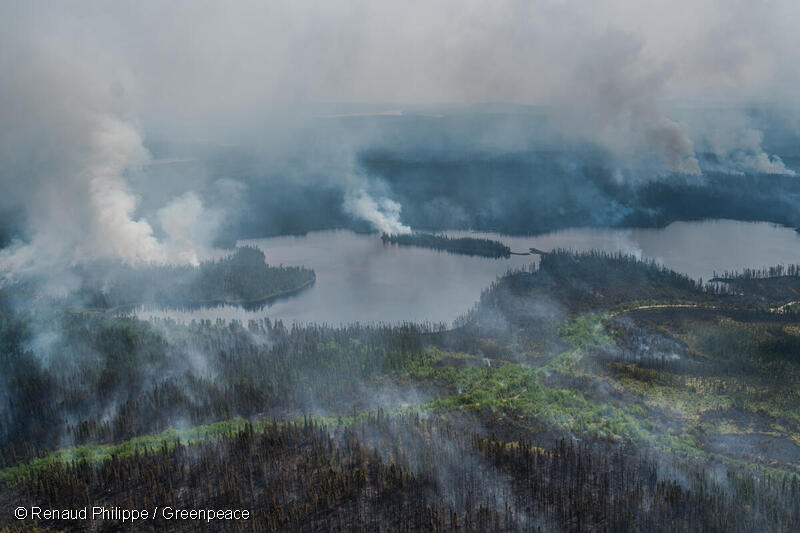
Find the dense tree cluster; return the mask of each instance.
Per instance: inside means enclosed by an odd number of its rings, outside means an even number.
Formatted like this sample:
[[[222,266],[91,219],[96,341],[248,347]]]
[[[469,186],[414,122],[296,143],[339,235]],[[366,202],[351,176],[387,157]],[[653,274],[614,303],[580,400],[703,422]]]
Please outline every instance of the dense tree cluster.
[[[373,407],[374,391],[388,387],[388,382],[369,384],[392,371],[401,369],[422,351],[425,338],[439,331],[433,326],[420,325],[327,327],[313,325],[287,328],[280,322],[252,321],[245,326],[237,322],[227,324],[204,321],[185,326],[166,321],[155,325],[133,319],[86,313],[60,313],[52,317],[59,336],[45,353],[35,354],[26,347],[37,340],[39,321],[0,313],[0,354],[2,397],[0,443],[4,448],[1,463],[10,464],[29,458],[36,448],[50,448],[63,441],[65,433],[74,444],[116,441],[163,429],[178,420],[197,424],[242,415],[301,413],[320,408],[345,411]]]
[[[725,292],[701,283],[652,261],[644,261],[622,253],[614,254],[594,251],[579,253],[558,249],[541,256],[540,265],[507,273],[485,289],[475,307],[456,321],[464,335],[477,334],[507,340],[512,337],[521,343],[520,332],[542,350],[558,349],[556,327],[571,314],[603,310],[630,302],[713,302],[725,296]]]
[[[788,175],[752,174],[737,175],[713,170],[719,163],[713,153],[697,154],[701,160],[709,158],[702,183],[691,183],[679,178],[640,181],[618,179],[617,166],[606,152],[581,146],[494,153],[481,150],[453,150],[449,143],[443,143],[437,138],[422,150],[408,151],[400,149],[373,150],[363,155],[362,162],[369,174],[379,176],[389,184],[396,200],[403,206],[403,221],[412,226],[436,229],[468,229],[527,235],[574,227],[663,227],[674,221],[721,219],[769,221],[791,227],[800,225],[795,198],[800,194],[800,185]],[[451,131],[463,132],[475,127],[475,118],[458,114]],[[407,127],[410,135],[417,137],[429,133],[429,123],[423,129],[409,118]],[[534,119],[526,131],[535,131],[543,126]],[[392,128],[404,127],[392,122]]]
[[[382,234],[381,238],[384,243],[396,244],[406,246],[416,246],[445,251],[458,254],[491,257],[496,258],[511,256],[511,251],[509,247],[498,241],[488,239],[467,237],[453,238],[447,236],[420,232],[405,234]]]

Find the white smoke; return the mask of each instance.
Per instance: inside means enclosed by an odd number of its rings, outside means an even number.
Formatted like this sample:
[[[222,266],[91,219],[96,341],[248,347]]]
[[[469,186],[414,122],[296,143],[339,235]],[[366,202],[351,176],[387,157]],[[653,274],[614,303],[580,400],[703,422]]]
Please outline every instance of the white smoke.
[[[131,115],[136,84],[128,71],[98,46],[80,42],[69,32],[61,38],[23,33],[0,40],[0,103],[0,181],[3,193],[0,206],[24,206],[27,218],[27,239],[0,251],[0,279],[8,280],[23,275],[37,275],[53,279],[63,277],[71,265],[97,259],[119,261],[130,264],[176,262],[197,263],[199,252],[214,231],[208,227],[220,219],[217,213],[203,215],[203,205],[196,196],[183,196],[165,208],[159,217],[166,239],[159,239],[153,226],[138,212],[139,198],[131,186],[131,178],[145,171],[150,157]],[[60,278],[56,284],[59,291],[70,289]],[[190,231],[185,224],[198,226]]]
[[[165,262],[167,258],[166,247],[154,237],[152,228],[146,220],[134,218],[137,200],[130,191],[124,178],[125,172],[147,161],[148,156],[134,127],[108,115],[96,115],[88,112],[81,122],[88,128],[86,145],[70,149],[62,161],[62,175],[23,176],[19,179],[35,179],[39,186],[28,201],[29,213],[38,215],[33,222],[33,235],[29,242],[17,244],[0,252],[0,268],[6,278],[22,274],[40,274],[88,259],[118,259],[128,263],[145,262]],[[84,131],[76,130],[74,134],[81,135]]]
[[[400,221],[401,204],[383,196],[376,201],[366,190],[360,188],[351,190],[346,194],[344,206],[346,211],[352,215],[368,222],[378,231],[390,234],[403,234],[411,232],[411,228]]]
[[[158,212],[158,220],[166,237],[163,241],[156,238],[153,228],[147,220],[135,216],[138,201],[125,180],[125,174],[139,168],[150,159],[140,136],[131,125],[108,115],[94,115],[86,120],[90,124],[89,141],[75,173],[42,181],[40,194],[34,195],[35,201],[43,201],[47,205],[59,204],[54,213],[37,221],[32,239],[27,243],[20,243],[0,252],[0,268],[6,278],[22,274],[40,274],[84,261],[100,259],[119,260],[128,264],[147,263],[162,263],[199,264],[199,255],[213,238],[222,214],[214,210],[206,211],[199,197],[194,192],[189,192],[171,202]],[[66,194],[58,199],[60,191]]]
[[[222,213],[218,210],[206,209],[197,195],[191,191],[174,200],[158,212],[158,218],[161,227],[167,236],[166,242],[171,261],[199,265],[199,258],[198,254],[204,251],[204,244],[212,241],[221,221]]]
[[[167,248],[154,237],[152,228],[146,220],[134,218],[138,200],[129,190],[124,178],[125,172],[141,165],[149,159],[138,134],[131,126],[109,116],[101,116],[94,119],[88,155],[85,166],[78,175],[79,185],[88,194],[90,211],[90,234],[87,241],[78,246],[79,255],[73,257],[73,262],[83,257],[120,259],[128,263],[164,263],[167,259]]]
[[[714,130],[708,140],[712,151],[723,163],[727,170],[742,173],[756,173],[790,175],[797,175],[794,171],[786,167],[780,157],[776,155],[770,156],[762,149],[763,133],[759,130],[745,126],[739,125],[735,127],[719,127]]]

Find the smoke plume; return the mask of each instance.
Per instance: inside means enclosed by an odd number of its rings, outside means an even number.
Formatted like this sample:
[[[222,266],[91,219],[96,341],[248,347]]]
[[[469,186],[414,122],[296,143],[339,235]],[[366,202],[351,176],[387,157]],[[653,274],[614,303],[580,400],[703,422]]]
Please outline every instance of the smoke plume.
[[[170,262],[187,263],[197,265],[201,262],[198,254],[202,254],[205,245],[212,242],[217,230],[221,225],[222,214],[221,210],[205,208],[201,200],[196,193],[189,191],[158,211],[158,218],[161,227],[167,236],[165,242]]]
[[[28,220],[27,237],[0,251],[0,276],[7,280],[23,275],[54,276],[68,267],[84,261],[109,260],[129,263],[197,262],[196,250],[209,241],[218,215],[205,216],[199,197],[188,195],[167,206],[159,217],[162,226],[155,227],[139,213],[139,197],[131,185],[131,178],[142,171],[150,157],[131,112],[131,95],[135,87],[129,72],[95,46],[84,46],[61,40],[56,47],[49,40],[22,39],[9,41],[0,56],[3,80],[0,84],[0,100],[3,104],[3,119],[0,123],[0,161],[3,167],[0,173],[5,194],[0,207],[23,205]],[[160,229],[166,239],[157,238]],[[198,224],[202,219],[212,223]]]
[[[669,68],[646,56],[643,41],[634,35],[620,31],[608,31],[591,39],[587,48],[582,50],[571,76],[572,80],[556,98],[561,102],[560,107],[575,131],[592,138],[626,160],[641,158],[638,154],[649,152],[656,156],[669,172],[694,175],[700,174],[700,167],[694,152],[693,144],[684,126],[668,118],[660,108],[659,101],[671,72]]]
[[[164,263],[167,258],[165,246],[154,237],[152,227],[145,219],[135,219],[136,198],[129,190],[124,178],[124,173],[147,161],[147,153],[142,145],[141,138],[132,127],[111,117],[104,116],[92,120],[93,126],[90,136],[89,151],[85,166],[78,174],[78,185],[88,196],[90,209],[89,240],[78,247],[78,254],[72,260],[77,260],[82,256],[105,258],[119,258],[128,263],[144,262],[149,263]]]
[[[350,214],[371,224],[373,228],[383,233],[394,234],[411,233],[411,228],[400,221],[401,205],[388,198],[383,197],[376,200],[363,189],[357,189],[348,192],[345,198],[345,208]]]
[[[762,149],[763,133],[759,130],[744,125],[739,127],[715,128],[709,139],[709,143],[714,154],[732,171],[742,173],[761,173],[766,174],[797,175],[794,171],[786,167],[781,158],[776,155],[769,155]]]

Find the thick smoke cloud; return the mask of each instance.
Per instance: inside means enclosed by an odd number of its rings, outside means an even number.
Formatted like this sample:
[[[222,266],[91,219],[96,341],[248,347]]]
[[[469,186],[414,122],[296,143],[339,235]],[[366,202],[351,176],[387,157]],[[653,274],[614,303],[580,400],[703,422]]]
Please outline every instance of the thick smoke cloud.
[[[142,170],[151,158],[133,116],[125,88],[135,86],[130,73],[94,44],[88,45],[63,34],[45,37],[32,28],[31,35],[20,36],[18,29],[10,30],[0,57],[3,81],[0,86],[3,115],[0,137],[3,147],[2,157],[3,209],[19,204],[26,208],[29,237],[26,242],[17,242],[0,252],[0,268],[5,279],[26,274],[48,274],[86,260],[105,259],[130,263],[197,262],[195,248],[211,238],[207,225],[197,224],[200,219],[208,219],[198,198],[192,194],[165,207],[157,228],[138,213],[139,198],[129,184],[129,177]],[[155,236],[158,229],[167,236],[166,241]],[[195,239],[199,231],[204,232],[201,241]],[[189,225],[197,225],[191,233],[185,227]]]
[[[172,262],[186,263],[198,266],[200,259],[198,255],[205,251],[201,248],[204,244],[212,242],[222,221],[223,213],[219,210],[206,208],[196,193],[190,191],[174,200],[158,211],[158,220],[167,237],[165,243],[167,248],[173,255],[167,258]]]
[[[644,150],[652,152],[670,172],[700,175],[700,167],[685,127],[669,119],[658,107],[670,70],[645,56],[643,41],[631,34],[610,31],[591,40],[572,74],[572,81],[559,97],[560,103],[574,128],[620,155],[632,156]]]
[[[764,136],[763,132],[750,126],[747,122],[740,118],[732,124],[730,118],[727,124],[718,124],[708,138],[711,151],[728,166],[727,170],[742,173],[755,173],[789,175],[794,176],[796,172],[786,167],[780,156],[767,154],[762,147]]]
[[[748,127],[737,130],[725,129],[720,128],[715,131],[709,140],[713,149],[713,153],[723,160],[732,164],[734,169],[743,173],[750,172],[769,174],[795,175],[794,171],[787,168],[779,156],[775,155],[770,156],[762,149],[763,133],[758,130]]]
[[[153,230],[148,221],[135,219],[136,199],[128,189],[123,176],[127,170],[141,164],[147,159],[147,154],[136,131],[128,125],[112,117],[104,116],[91,121],[90,141],[85,166],[78,171],[78,186],[87,189],[89,200],[89,239],[78,253],[92,257],[118,257],[129,263],[144,262],[165,262],[166,254],[163,245],[157,241],[153,234]]]

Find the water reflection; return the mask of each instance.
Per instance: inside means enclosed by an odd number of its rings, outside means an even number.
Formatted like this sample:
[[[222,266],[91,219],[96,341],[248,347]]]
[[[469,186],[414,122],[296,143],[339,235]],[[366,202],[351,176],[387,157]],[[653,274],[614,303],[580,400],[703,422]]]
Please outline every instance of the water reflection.
[[[503,259],[463,256],[419,248],[384,245],[377,235],[356,234],[349,231],[322,231],[305,235],[241,241],[262,248],[270,264],[303,265],[314,269],[318,277],[314,286],[294,297],[278,301],[258,311],[247,311],[234,305],[190,310],[136,310],[139,317],[167,317],[183,321],[195,319],[221,319],[279,318],[287,322],[314,322],[323,323],[425,321],[449,323],[472,306],[486,286],[500,274],[538,261],[538,256],[513,256]],[[513,237],[489,233],[449,232],[450,235],[473,235],[501,240],[517,252],[535,248],[546,251],[558,249],[621,251],[653,259],[694,278],[709,279],[714,271],[759,267],[777,264],[800,263],[800,236],[792,229],[765,223],[712,220],[696,222],[676,222],[662,229],[602,229],[576,228],[530,237]]]

